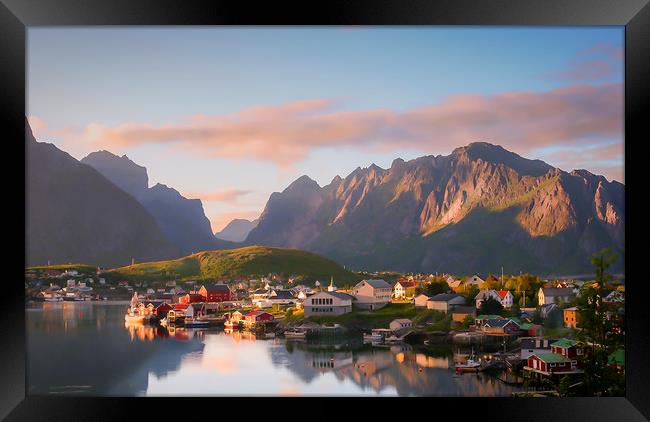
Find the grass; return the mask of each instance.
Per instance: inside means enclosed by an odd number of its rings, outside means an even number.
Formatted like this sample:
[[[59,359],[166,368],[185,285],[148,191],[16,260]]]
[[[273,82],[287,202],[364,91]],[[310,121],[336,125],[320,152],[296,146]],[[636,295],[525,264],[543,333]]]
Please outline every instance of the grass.
[[[355,283],[361,278],[357,275],[344,269],[333,261],[312,253],[294,249],[252,246],[237,249],[227,250],[205,251],[174,260],[144,263],[118,268],[112,271],[112,276],[132,280],[205,280],[236,276],[259,277],[274,273],[287,277],[291,275],[301,275],[305,277],[305,281],[314,281],[318,279],[323,283],[327,282],[330,277],[334,277],[336,283]]]
[[[42,266],[38,266],[28,267],[27,270],[33,270],[39,272],[46,270],[55,270],[62,271],[73,270],[77,270],[81,274],[96,273],[97,267],[92,265],[84,264],[60,264],[58,265]]]

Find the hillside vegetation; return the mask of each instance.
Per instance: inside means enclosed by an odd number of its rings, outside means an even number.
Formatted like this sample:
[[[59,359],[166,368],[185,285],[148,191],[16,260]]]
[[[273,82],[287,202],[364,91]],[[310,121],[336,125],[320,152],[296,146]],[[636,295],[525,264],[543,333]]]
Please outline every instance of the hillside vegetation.
[[[250,246],[238,249],[226,250],[204,251],[174,260],[142,263],[115,269],[111,271],[112,278],[116,277],[132,280],[160,280],[183,279],[206,280],[224,277],[241,276],[256,276],[260,277],[272,273],[279,274],[283,276],[298,275],[305,275],[305,281],[314,281],[318,279],[323,283],[333,277],[338,284],[358,281],[360,277],[344,269],[333,261],[312,253],[294,249],[256,246]]]

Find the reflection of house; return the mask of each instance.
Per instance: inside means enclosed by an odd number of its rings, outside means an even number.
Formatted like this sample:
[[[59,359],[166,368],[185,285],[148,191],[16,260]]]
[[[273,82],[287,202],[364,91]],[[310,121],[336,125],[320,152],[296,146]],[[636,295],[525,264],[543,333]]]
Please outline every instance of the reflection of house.
[[[321,292],[311,296],[304,301],[304,316],[319,315],[339,315],[351,312],[352,308],[352,298],[349,294],[334,292]]]
[[[369,280],[363,280],[353,287],[353,294],[355,297],[355,306],[371,310],[378,309],[386,305],[391,300],[392,292],[391,286],[385,281],[381,279],[373,279]]]
[[[429,298],[427,302],[427,309],[438,310],[446,313],[453,309],[456,306],[465,304],[465,299],[463,296],[455,294],[444,294],[438,294],[434,296]]]
[[[539,306],[549,304],[556,303],[556,301],[560,303],[565,303],[571,301],[574,296],[573,288],[540,288],[538,292],[538,302]]]

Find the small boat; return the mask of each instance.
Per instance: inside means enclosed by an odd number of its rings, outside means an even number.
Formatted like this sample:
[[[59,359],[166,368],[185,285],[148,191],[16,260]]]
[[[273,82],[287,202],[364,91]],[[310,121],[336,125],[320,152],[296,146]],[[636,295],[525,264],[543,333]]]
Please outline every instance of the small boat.
[[[60,296],[53,296],[51,297],[47,297],[43,300],[46,302],[59,302],[65,300]]]
[[[285,338],[302,339],[306,338],[306,332],[304,331],[290,330],[288,330],[283,333],[285,337]]]
[[[387,335],[391,334],[391,330],[387,329],[373,329],[370,334],[366,333],[363,334],[363,338],[364,342],[371,342],[375,343],[384,341]]]
[[[164,327],[167,326],[168,322],[166,317],[162,318],[159,322],[160,325]]]
[[[195,328],[202,327],[206,327],[211,323],[209,322],[210,321],[191,318],[186,318],[184,322],[185,327],[197,327]]]
[[[475,360],[474,352],[472,348],[472,353],[465,363],[456,363],[455,368],[456,372],[477,372],[480,370],[481,364],[480,362]]]

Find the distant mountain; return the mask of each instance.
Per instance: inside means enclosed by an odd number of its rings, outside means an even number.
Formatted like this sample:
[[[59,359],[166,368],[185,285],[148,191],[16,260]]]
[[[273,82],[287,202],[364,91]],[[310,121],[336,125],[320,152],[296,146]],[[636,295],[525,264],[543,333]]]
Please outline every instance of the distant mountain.
[[[298,248],[320,253],[352,268],[359,269],[440,272],[444,271],[462,274],[499,272],[502,265],[507,272],[528,271],[544,274],[577,273],[590,270],[589,255],[603,247],[611,247],[621,255],[615,268],[622,269],[624,246],[624,185],[581,169],[568,173],[537,160],[529,160],[495,145],[478,142],[454,150],[449,156],[425,156],[407,162],[397,158],[387,170],[373,164],[367,168],[358,168],[345,178],[335,177],[330,184],[321,187],[307,176],[300,177],[282,192],[271,195],[256,227],[248,235],[245,243]]]
[[[251,221],[244,219],[234,219],[226,225],[221,231],[215,233],[215,237],[224,240],[236,242],[243,242],[246,238],[249,232],[255,227],[256,227],[259,220],[257,219]]]
[[[141,204],[90,166],[81,163],[52,144],[37,142],[33,136],[30,127],[26,123],[27,162],[26,251],[27,265],[37,265],[78,262],[104,266],[128,265],[133,257],[138,261],[168,259],[180,255],[180,251],[165,236],[154,219]]]
[[[205,279],[212,280],[223,277],[244,276],[263,276],[273,273],[289,276],[296,274],[305,276],[307,280],[313,281],[317,280],[329,280],[332,276],[337,283],[356,282],[360,277],[346,270],[331,260],[312,253],[293,249],[250,246],[237,249],[206,251],[169,261],[144,263],[118,268],[112,271],[112,277],[123,278],[130,280],[192,279],[197,280]]]
[[[80,161],[94,168],[126,192],[130,194],[142,204],[155,219],[165,235],[185,254],[206,250],[237,247],[237,245],[214,237],[212,233],[210,223],[203,210],[202,202],[198,199],[187,199],[174,189],[162,184],[157,184],[149,189],[148,184],[148,177],[146,168],[135,163],[126,156],[119,157],[107,151],[98,151],[90,154]]]

